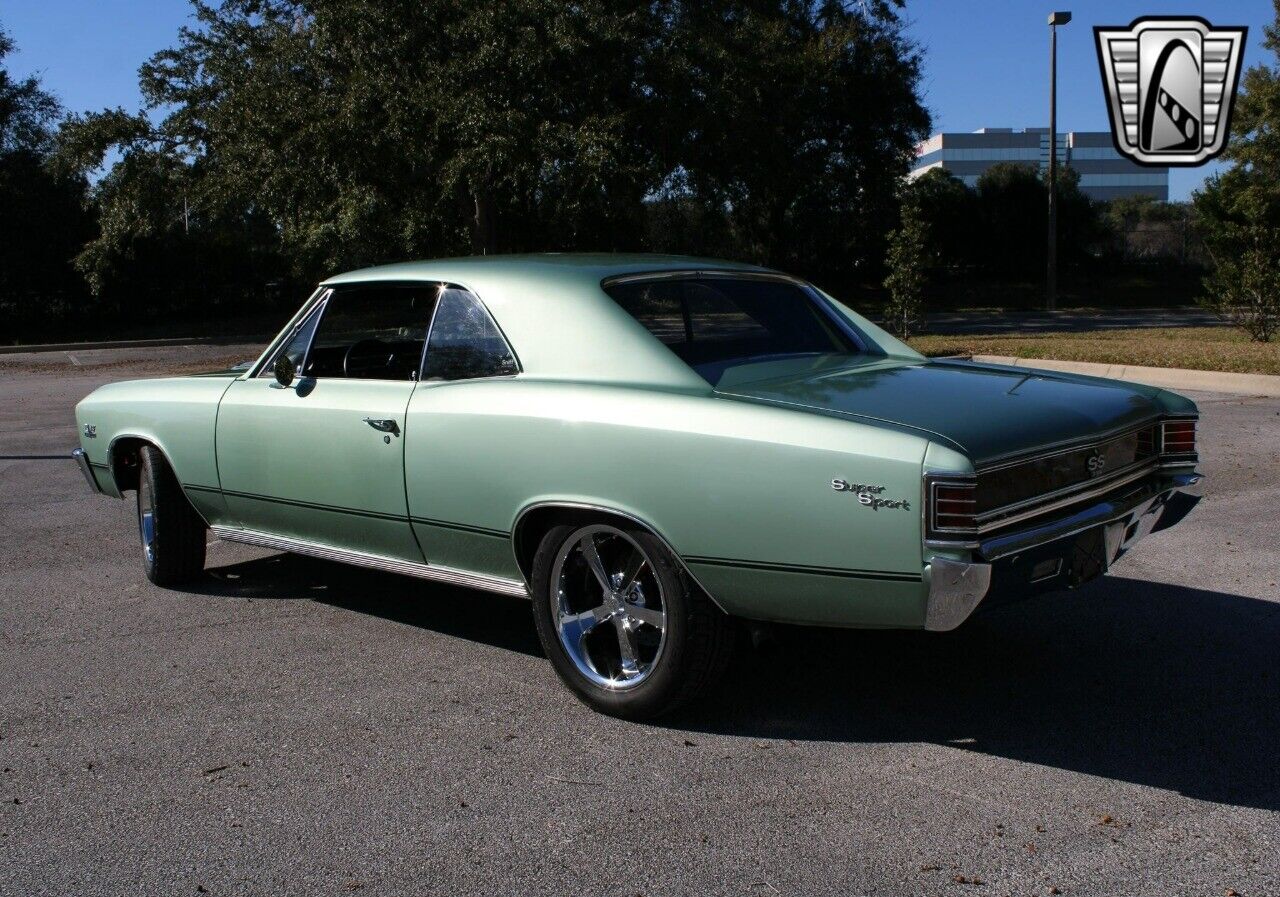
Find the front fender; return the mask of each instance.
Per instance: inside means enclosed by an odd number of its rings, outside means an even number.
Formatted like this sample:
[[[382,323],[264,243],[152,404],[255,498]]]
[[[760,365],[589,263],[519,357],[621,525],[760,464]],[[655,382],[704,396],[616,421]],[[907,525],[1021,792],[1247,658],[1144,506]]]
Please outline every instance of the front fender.
[[[122,452],[133,451],[139,442],[151,443],[163,454],[187,493],[200,508],[197,492],[213,496],[220,492],[214,449],[214,430],[219,402],[232,380],[228,378],[187,377],[159,380],[126,381],[103,386],[79,402],[75,411],[80,443],[102,493],[119,498],[130,484],[121,480]]]

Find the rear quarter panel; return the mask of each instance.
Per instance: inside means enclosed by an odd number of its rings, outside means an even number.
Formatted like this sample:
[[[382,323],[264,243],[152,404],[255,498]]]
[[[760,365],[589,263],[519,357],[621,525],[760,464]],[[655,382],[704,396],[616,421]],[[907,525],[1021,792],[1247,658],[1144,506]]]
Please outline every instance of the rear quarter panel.
[[[571,502],[613,508],[646,521],[675,548],[701,583],[728,612],[751,618],[863,626],[916,626],[923,619],[920,472],[928,442],[919,436],[860,423],[704,394],[518,379],[419,385],[410,404],[406,430],[406,479],[410,508],[427,559],[501,575],[519,576],[508,538],[522,510],[544,502]],[[907,508],[871,510],[854,493],[832,489],[833,478],[885,487],[882,497],[906,500]]]

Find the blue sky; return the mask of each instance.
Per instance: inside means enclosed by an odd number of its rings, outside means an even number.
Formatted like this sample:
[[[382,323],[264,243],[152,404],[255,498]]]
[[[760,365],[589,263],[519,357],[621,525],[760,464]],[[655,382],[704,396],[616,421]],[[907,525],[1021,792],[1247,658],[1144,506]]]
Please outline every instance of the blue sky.
[[[935,119],[935,130],[970,131],[985,126],[1047,126],[1048,60],[1047,12],[1054,7],[1024,0],[910,0],[906,12],[910,33],[925,49],[925,99]],[[0,23],[15,39],[18,51],[8,62],[16,74],[38,73],[69,110],[81,111],[120,106],[133,110],[140,102],[135,71],[153,52],[173,44],[179,27],[191,20],[187,0],[6,0],[0,8]],[[1261,50],[1262,26],[1275,15],[1270,0],[1202,0],[1193,6],[1161,4],[1152,0],[1061,1],[1059,6],[1075,13],[1073,23],[1059,30],[1059,129],[1064,130],[1107,130],[1108,124],[1092,35],[1093,25],[1125,25],[1138,16],[1156,14],[1200,14],[1216,24],[1249,26],[1246,66],[1275,60]],[[1214,167],[1174,170],[1171,176],[1171,198],[1184,199]]]
[[[1262,50],[1263,28],[1275,15],[1271,0],[1204,0],[1191,4],[1170,4],[1153,0],[1059,1],[1057,6],[1022,0],[915,0],[906,4],[911,33],[925,50],[924,98],[934,117],[934,131],[972,131],[982,127],[1048,126],[1049,34],[1047,15],[1053,9],[1071,10],[1073,22],[1058,29],[1058,130],[1107,131],[1109,125],[1092,31],[1094,26],[1126,25],[1143,15],[1200,15],[1216,25],[1244,25],[1249,29],[1244,65],[1275,64],[1275,58]],[[1184,199],[1217,167],[1212,163],[1203,167],[1174,169],[1170,173],[1170,199]]]

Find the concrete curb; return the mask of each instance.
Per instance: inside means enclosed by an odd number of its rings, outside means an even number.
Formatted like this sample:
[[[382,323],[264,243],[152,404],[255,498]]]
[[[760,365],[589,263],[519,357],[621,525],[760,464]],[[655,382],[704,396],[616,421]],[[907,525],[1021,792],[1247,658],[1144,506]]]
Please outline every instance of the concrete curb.
[[[1280,376],[1125,365],[1113,365],[1083,362],[986,355],[974,355],[973,360],[979,362],[1058,371],[1122,380],[1177,390],[1197,390],[1255,396],[1280,397]]]
[[[272,337],[241,337],[196,337],[94,342],[74,342],[47,344],[17,345],[0,345],[0,355],[68,351],[78,351],[104,349],[149,348],[208,345],[213,346],[252,344],[265,345]]]

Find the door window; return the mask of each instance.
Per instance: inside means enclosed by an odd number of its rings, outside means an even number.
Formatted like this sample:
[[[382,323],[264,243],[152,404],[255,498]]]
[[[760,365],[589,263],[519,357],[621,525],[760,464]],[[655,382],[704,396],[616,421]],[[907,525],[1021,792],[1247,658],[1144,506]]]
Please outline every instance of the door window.
[[[300,371],[324,306],[322,302],[314,308],[293,336],[259,372],[258,377],[274,378],[276,362],[282,357],[288,357],[292,363],[295,371]]]
[[[438,284],[362,284],[357,286],[336,288],[326,303],[302,372],[306,377],[392,380],[415,380],[421,363],[427,330],[441,289]]]
[[[501,332],[483,305],[471,292],[460,288],[449,287],[442,290],[429,338],[423,376],[424,380],[453,380],[511,375],[519,372],[518,363]]]

